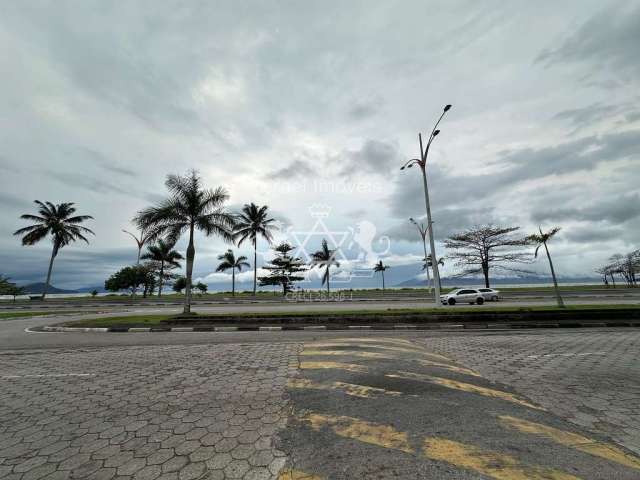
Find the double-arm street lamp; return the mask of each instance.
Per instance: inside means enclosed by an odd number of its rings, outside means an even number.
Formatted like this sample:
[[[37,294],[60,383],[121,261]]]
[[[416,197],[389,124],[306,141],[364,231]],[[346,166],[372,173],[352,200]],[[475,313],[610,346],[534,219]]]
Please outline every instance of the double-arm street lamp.
[[[410,222],[414,224],[418,230],[420,235],[422,239],[424,254],[425,268],[427,276],[427,285],[429,292],[431,291],[429,269],[429,259],[427,253],[426,240],[426,236],[429,229],[421,223],[419,224],[413,217],[409,218]]]
[[[426,229],[429,233],[430,248],[433,267],[433,271],[435,296],[435,305],[440,307],[440,279],[434,239],[433,224],[431,217],[431,213],[426,172],[426,166],[427,158],[430,146],[435,138],[441,132],[437,128],[444,115],[450,110],[451,105],[445,105],[443,111],[431,132],[426,148],[423,148],[423,143],[421,133],[419,133],[420,155],[419,159],[412,159],[406,162],[401,168],[402,171],[406,168],[411,168],[415,165],[419,166],[422,173],[425,199],[425,204],[427,216],[427,227]]]

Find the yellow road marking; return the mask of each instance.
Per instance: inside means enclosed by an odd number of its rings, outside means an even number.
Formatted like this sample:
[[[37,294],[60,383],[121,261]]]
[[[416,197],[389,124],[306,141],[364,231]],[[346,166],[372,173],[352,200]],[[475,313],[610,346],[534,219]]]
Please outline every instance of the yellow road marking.
[[[373,345],[362,345],[359,343],[338,339],[337,341],[329,342],[314,342],[305,344],[306,347],[314,348],[359,347],[371,348],[402,353],[417,354],[437,359],[441,361],[453,361],[445,356],[425,351],[425,350],[420,347],[411,345],[401,346]]]
[[[640,470],[640,458],[627,454],[616,446],[600,442],[578,434],[565,431],[541,424],[532,422],[509,416],[498,416],[502,423],[521,432],[543,436],[558,443],[592,455],[596,456],[633,468]]]
[[[363,398],[369,398],[375,395],[385,395],[398,396],[402,395],[402,392],[392,391],[380,388],[342,382],[322,383],[316,383],[306,379],[290,379],[288,382],[288,388],[323,390],[337,390],[342,391],[348,395]]]
[[[340,362],[324,361],[319,362],[317,361],[305,361],[300,363],[300,369],[333,369],[342,370],[359,373],[365,373],[368,371],[366,367],[361,365],[344,363]]]
[[[278,480],[322,480],[322,478],[318,476],[305,472],[298,470],[286,470],[288,471],[281,472],[278,477]]]
[[[496,452],[483,450],[474,446],[440,438],[426,438],[423,451],[427,458],[444,462],[491,477],[498,480],[580,480],[576,477],[555,469],[520,463],[516,458]]]
[[[386,376],[392,378],[398,378],[412,380],[425,381],[449,388],[476,394],[488,397],[497,398],[534,409],[539,410],[544,410],[544,408],[534,405],[509,393],[454,380],[444,378],[409,372],[399,372],[396,374],[387,374]]]
[[[362,358],[385,359],[391,359],[395,358],[384,354],[373,352],[350,350],[305,350],[301,352],[301,355],[308,356],[337,356],[341,355],[348,356],[352,356]]]
[[[414,453],[414,449],[409,445],[407,434],[396,430],[390,426],[377,424],[346,416],[336,416],[311,413],[305,416],[302,420],[310,424],[311,428],[318,431],[325,426],[332,429],[337,435],[388,449],[398,450],[408,453]]]
[[[380,338],[364,337],[360,338],[349,337],[341,339],[334,339],[334,341],[339,341],[365,343],[389,343],[397,345],[415,346],[411,341],[395,338],[382,337]]]
[[[463,367],[459,367],[454,365],[450,365],[438,362],[427,360],[418,360],[419,363],[426,366],[433,366],[446,369],[447,370],[472,376],[481,377],[481,375],[474,371]]]

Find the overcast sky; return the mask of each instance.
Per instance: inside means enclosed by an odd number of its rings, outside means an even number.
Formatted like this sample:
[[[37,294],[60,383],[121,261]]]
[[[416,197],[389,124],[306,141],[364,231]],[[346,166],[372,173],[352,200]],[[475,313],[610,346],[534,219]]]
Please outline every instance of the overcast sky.
[[[437,240],[477,222],[520,226],[527,233],[537,226],[562,226],[562,233],[551,246],[560,276],[588,275],[611,254],[640,248],[640,3],[580,0],[560,2],[502,1],[223,2],[201,1],[0,1],[0,272],[22,282],[43,280],[51,244],[23,248],[11,232],[25,225],[18,215],[33,210],[33,199],[76,202],[79,213],[96,217],[86,225],[96,231],[90,245],[66,246],[56,260],[53,285],[75,287],[101,284],[109,274],[136,259],[134,242],[122,232],[136,211],[163,197],[165,174],[199,170],[210,187],[224,186],[230,194],[229,207],[235,210],[248,201],[267,205],[295,233],[311,231],[316,221],[307,208],[313,205],[332,207],[323,221],[331,232],[357,232],[361,221],[371,222],[377,231],[373,249],[394,266],[415,264],[423,247],[407,218],[425,212],[418,171],[398,171],[403,161],[418,155],[417,133],[428,131],[446,103],[453,104],[430,154],[429,174]],[[216,255],[228,247],[215,238],[197,237],[196,276],[216,286],[227,278],[215,274]],[[545,263],[531,267],[546,273]],[[450,261],[444,274],[455,271]]]

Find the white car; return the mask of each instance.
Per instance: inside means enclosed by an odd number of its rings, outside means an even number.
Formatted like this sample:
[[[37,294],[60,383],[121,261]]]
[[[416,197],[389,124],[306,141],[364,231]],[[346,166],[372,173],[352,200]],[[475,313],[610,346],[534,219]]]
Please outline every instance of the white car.
[[[486,301],[498,301],[500,292],[497,290],[489,288],[479,288],[478,290],[482,295]]]
[[[482,305],[484,303],[485,299],[483,295],[479,290],[475,289],[458,289],[450,292],[440,297],[442,304],[454,305],[457,303],[465,303]]]

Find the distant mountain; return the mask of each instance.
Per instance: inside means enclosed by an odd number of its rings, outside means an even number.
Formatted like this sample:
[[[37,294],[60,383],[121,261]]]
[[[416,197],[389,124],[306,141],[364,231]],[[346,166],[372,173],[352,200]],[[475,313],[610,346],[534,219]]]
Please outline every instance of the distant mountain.
[[[99,293],[104,293],[108,291],[104,288],[104,285],[97,285],[99,286],[84,287],[76,289],[75,292],[80,293],[90,293],[95,290]]]
[[[522,277],[500,277],[490,278],[492,285],[517,285],[540,284],[552,284],[551,277],[533,276],[524,276]],[[480,286],[484,284],[484,277],[453,278],[445,277],[441,279],[442,286],[450,287],[476,285]],[[568,283],[601,283],[601,279],[594,277],[566,277],[558,279],[559,284]],[[426,282],[422,279],[412,278],[395,285],[397,287],[415,287],[424,286]]]
[[[43,293],[45,284],[44,282],[37,282],[25,285],[24,284],[25,291],[26,289],[27,294],[39,294]],[[50,285],[47,291],[48,293],[57,294],[63,294],[78,293],[78,290],[72,290],[60,289]]]

